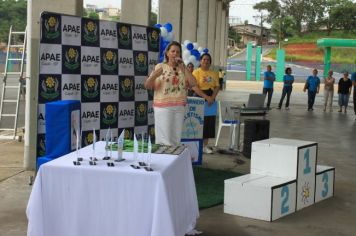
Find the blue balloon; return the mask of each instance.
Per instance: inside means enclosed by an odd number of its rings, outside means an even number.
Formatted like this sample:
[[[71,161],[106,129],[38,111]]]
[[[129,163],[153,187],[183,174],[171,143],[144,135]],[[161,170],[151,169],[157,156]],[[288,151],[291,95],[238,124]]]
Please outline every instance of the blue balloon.
[[[194,45],[192,43],[188,43],[186,46],[186,48],[190,51],[194,49]]]
[[[171,23],[167,23],[165,24],[164,25],[165,29],[166,28],[168,32],[172,32],[173,28],[172,24]]]
[[[203,49],[204,54],[205,53],[208,53],[209,52],[208,48],[207,48]]]
[[[154,25],[155,28],[159,28],[163,26],[162,25],[158,23]]]
[[[195,57],[199,56],[200,58],[200,54],[198,50],[194,49],[192,51],[191,49],[191,54],[195,56]]]
[[[164,60],[164,56],[162,54],[159,59],[159,62],[163,62]]]

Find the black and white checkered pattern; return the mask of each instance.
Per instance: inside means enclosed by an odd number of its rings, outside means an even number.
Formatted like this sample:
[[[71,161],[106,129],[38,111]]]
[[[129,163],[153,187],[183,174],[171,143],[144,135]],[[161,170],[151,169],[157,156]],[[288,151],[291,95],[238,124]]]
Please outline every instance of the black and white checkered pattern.
[[[45,103],[60,100],[81,100],[82,146],[92,143],[92,133],[93,127],[97,132],[97,137],[103,139],[109,127],[113,130],[113,136],[117,137],[122,130],[126,129],[125,138],[132,138],[134,133],[154,136],[154,121],[152,104],[153,94],[144,88],[144,79],[158,62],[159,54],[159,29],[148,27],[108,21],[104,21],[45,12],[41,16],[40,58],[39,65],[38,118],[38,156],[44,155],[45,149]]]

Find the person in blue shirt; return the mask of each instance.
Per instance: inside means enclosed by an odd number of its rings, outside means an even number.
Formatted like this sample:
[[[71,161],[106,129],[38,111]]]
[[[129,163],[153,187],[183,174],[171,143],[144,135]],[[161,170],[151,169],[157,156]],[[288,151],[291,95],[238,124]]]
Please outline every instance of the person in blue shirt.
[[[267,67],[267,71],[264,72],[264,79],[263,94],[267,94],[268,96],[267,104],[267,108],[270,109],[270,107],[273,91],[273,86],[275,79],[275,75],[273,71],[272,73],[272,69],[271,65],[268,65]]]
[[[277,109],[281,109],[285,96],[287,95],[287,100],[285,106],[286,110],[288,110],[289,109],[290,95],[291,97],[292,87],[293,89],[292,85],[294,82],[294,77],[292,74],[291,76],[292,70],[289,66],[285,70],[285,74],[283,78],[283,89],[281,98]]]
[[[312,111],[313,110],[313,106],[315,101],[315,97],[318,92],[319,94],[320,84],[320,78],[316,75],[318,74],[318,70],[316,69],[313,70],[313,75],[309,76],[306,81],[303,91],[306,92],[304,91],[308,90],[308,111]]]
[[[351,76],[351,79],[353,87],[353,98],[354,110],[355,116],[356,114],[356,72],[353,72]]]

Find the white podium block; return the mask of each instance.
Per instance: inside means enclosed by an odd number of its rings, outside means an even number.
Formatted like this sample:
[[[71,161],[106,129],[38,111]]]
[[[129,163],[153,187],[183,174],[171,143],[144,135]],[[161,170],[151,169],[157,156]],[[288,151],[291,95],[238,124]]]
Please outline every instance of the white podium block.
[[[255,174],[297,179],[298,175],[298,169],[305,168],[315,169],[317,149],[317,143],[308,141],[277,138],[272,138],[255,142],[252,143],[251,162],[251,174]],[[305,151],[309,149],[308,158],[304,157]],[[309,165],[307,166],[298,166],[301,164]],[[303,158],[305,158],[305,162],[301,163]]]
[[[316,203],[331,197],[334,195],[335,172],[335,168],[333,167],[317,165],[316,181],[315,194],[315,203]]]
[[[272,221],[295,212],[296,208],[296,180],[277,177],[251,174],[247,174],[247,175],[225,180],[224,207],[224,212],[230,214],[267,221]]]

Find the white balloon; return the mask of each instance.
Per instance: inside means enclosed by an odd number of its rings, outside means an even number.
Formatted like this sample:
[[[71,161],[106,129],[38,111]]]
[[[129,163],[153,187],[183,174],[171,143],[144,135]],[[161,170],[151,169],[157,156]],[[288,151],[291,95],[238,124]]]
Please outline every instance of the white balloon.
[[[196,60],[193,62],[194,68],[198,68],[200,64],[201,63],[197,60]]]
[[[169,32],[167,35],[166,39],[168,40],[166,41],[173,41],[174,40],[174,36],[173,32]]]
[[[187,65],[189,64],[189,60],[184,60],[184,64]]]
[[[186,46],[190,43],[192,43],[188,40],[185,40],[183,44]]]
[[[182,57],[185,58],[187,58],[188,59],[191,54],[189,50],[185,49],[183,49]]]
[[[195,56],[191,55],[190,57],[189,55],[189,62],[192,62],[194,64],[195,59],[196,60]]]
[[[203,50],[204,49],[200,46],[197,50],[201,53]]]
[[[161,32],[161,37],[164,39],[166,39],[168,35],[168,32],[166,28],[164,27],[162,27],[160,28]]]
[[[193,43],[194,49],[198,49],[199,45],[197,42],[195,42]]]

